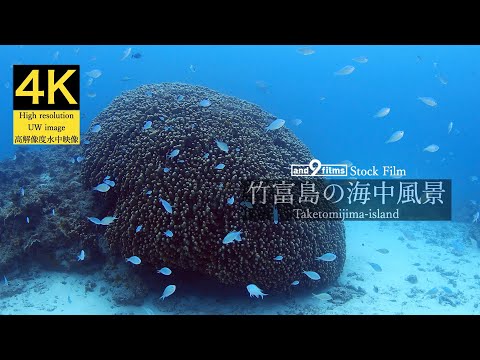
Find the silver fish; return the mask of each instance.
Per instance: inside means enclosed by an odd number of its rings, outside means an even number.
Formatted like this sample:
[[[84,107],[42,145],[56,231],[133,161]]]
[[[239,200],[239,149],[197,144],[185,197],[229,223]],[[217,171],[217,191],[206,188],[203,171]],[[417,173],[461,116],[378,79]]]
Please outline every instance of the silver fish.
[[[396,133],[395,131],[385,143],[387,143],[385,144],[396,142],[403,138],[404,134],[404,131],[396,131]]]
[[[435,152],[439,150],[439,146],[435,144],[432,144],[428,146],[423,149],[423,151],[427,152],[431,152],[431,153]]]
[[[122,61],[129,57],[130,54],[132,50],[131,46],[130,48],[128,48],[124,50],[121,59],[120,57],[120,61]]]
[[[313,294],[315,293],[311,294],[316,298],[323,301],[329,301],[333,299],[331,295],[327,293]]]
[[[102,71],[97,69],[93,70],[92,70],[86,73],[86,75],[90,77],[91,78],[97,79],[98,78],[102,75]]]
[[[363,64],[368,62],[368,58],[365,56],[358,56],[360,57],[356,57],[352,59],[354,61],[358,63],[362,63]]]
[[[436,100],[430,97],[418,97],[418,100],[422,101],[425,104],[431,107],[433,107],[437,106],[437,104]]]
[[[281,119],[276,119],[268,126],[265,129],[266,133],[267,131],[271,131],[279,129],[284,126],[285,122],[285,120]]]
[[[355,67],[350,65],[348,65],[333,73],[338,76],[343,76],[350,75],[355,69]]]
[[[388,115],[389,114],[391,109],[389,107],[385,107],[381,109],[373,116],[376,118],[382,118]]]
[[[305,47],[297,50],[298,53],[305,56],[313,55],[315,52],[316,51],[311,48],[307,47]]]

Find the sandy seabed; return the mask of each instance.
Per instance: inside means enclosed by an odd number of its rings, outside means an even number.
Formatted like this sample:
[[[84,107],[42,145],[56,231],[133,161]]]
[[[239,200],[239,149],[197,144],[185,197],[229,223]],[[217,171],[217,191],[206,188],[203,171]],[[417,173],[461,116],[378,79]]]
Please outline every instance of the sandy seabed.
[[[343,288],[349,295],[342,299],[334,297],[331,301],[320,300],[307,293],[296,296],[267,296],[263,299],[249,298],[246,289],[244,297],[211,295],[206,292],[185,291],[179,286],[174,294],[163,301],[158,300],[162,293],[151,293],[140,306],[119,306],[110,297],[107,284],[100,275],[41,271],[36,275],[24,280],[21,291],[0,297],[0,314],[124,314],[147,315],[188,314],[280,314],[285,315],[310,314],[480,314],[480,249],[467,237],[468,225],[445,222],[372,222],[346,221],[347,241],[347,258],[344,270],[336,285],[322,291],[333,293]],[[95,282],[95,287],[86,292],[86,282]],[[375,271],[370,262],[380,265],[382,271]],[[9,285],[0,284],[0,286],[15,286],[15,279],[9,279]],[[455,246],[455,242],[465,244],[461,249]],[[377,249],[387,249],[389,253],[381,253]],[[168,279],[160,278],[167,285]]]

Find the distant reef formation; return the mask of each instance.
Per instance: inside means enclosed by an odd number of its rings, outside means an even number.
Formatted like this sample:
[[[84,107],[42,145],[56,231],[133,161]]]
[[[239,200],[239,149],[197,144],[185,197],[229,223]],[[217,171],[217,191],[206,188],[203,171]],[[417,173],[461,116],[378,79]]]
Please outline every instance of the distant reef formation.
[[[152,85],[145,85],[124,93],[118,97],[92,121],[86,144],[82,145],[85,159],[81,164],[81,179],[85,185],[83,190],[70,188],[62,194],[71,198],[73,218],[68,223],[72,234],[80,234],[83,229],[106,228],[105,236],[111,249],[125,258],[135,255],[141,258],[143,265],[193,271],[210,276],[225,284],[243,286],[253,283],[266,292],[287,292],[293,281],[300,280],[299,286],[311,288],[330,284],[337,279],[344,266],[346,249],[344,224],[340,221],[281,221],[275,225],[271,217],[248,222],[241,213],[242,182],[257,179],[274,179],[289,178],[290,164],[308,163],[313,157],[308,148],[286,126],[266,133],[266,127],[277,118],[248,102],[222,94],[204,87],[175,83],[163,83]],[[106,227],[84,222],[87,214],[74,208],[78,201],[92,201],[91,189],[104,182],[106,178],[115,183],[107,192],[95,194],[96,200],[92,208],[103,207],[102,216],[116,216],[116,220]],[[241,240],[225,244],[221,241],[232,231],[241,231]],[[314,259],[326,253],[335,253],[335,261],[318,261]],[[306,276],[302,271],[316,271],[321,280],[315,281]],[[332,205],[326,203],[319,205],[326,210],[332,209]],[[232,196],[235,200],[231,205],[226,202]],[[281,254],[281,261],[273,260]]]
[[[24,148],[17,152],[14,159],[0,161],[0,271],[5,271],[33,260],[40,260],[42,264],[53,269],[66,270],[79,266],[76,257],[82,248],[89,248],[90,257],[104,254],[97,240],[101,233],[86,226],[86,218],[94,207],[96,207],[94,193],[83,188],[80,177],[80,165],[75,159],[81,152],[80,147],[58,147],[54,146],[40,151],[28,151]]]
[[[470,228],[468,232],[468,234],[469,238],[470,238],[476,242],[478,248],[479,247],[480,249],[480,223],[473,223]]]
[[[15,159],[0,160],[0,280],[0,299],[14,295],[24,290],[21,284],[40,269],[75,272],[87,274],[97,273],[111,286],[99,290],[103,295],[108,293],[117,305],[140,305],[148,292],[148,273],[144,276],[131,268],[124,260],[112,256],[104,237],[105,229],[89,225],[88,216],[100,216],[110,205],[89,189],[84,189],[80,177],[81,148],[69,146],[61,147],[54,146],[38,151],[29,151],[23,147],[16,153]],[[93,291],[95,285],[89,279],[85,284],[85,291]],[[78,261],[78,255],[82,249],[86,255],[84,261]],[[9,279],[9,286],[3,286],[4,276]]]

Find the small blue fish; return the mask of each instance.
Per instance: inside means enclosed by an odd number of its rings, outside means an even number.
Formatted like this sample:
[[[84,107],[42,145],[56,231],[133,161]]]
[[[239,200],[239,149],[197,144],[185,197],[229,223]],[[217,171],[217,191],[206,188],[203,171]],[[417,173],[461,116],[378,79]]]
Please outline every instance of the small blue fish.
[[[317,272],[313,271],[303,271],[304,274],[310,278],[310,279],[315,280],[315,281],[320,279],[320,275]]]
[[[222,181],[218,186],[219,189],[223,189],[224,187],[224,185]]]
[[[176,289],[176,286],[174,285],[168,285],[164,290],[164,291],[160,299],[163,300],[174,293]]]
[[[168,173],[170,170],[170,168],[166,167],[164,168],[163,169],[164,173]]]
[[[20,189],[20,196],[23,196],[21,197],[25,196],[25,191],[23,187]]]
[[[368,264],[372,267],[375,271],[380,272],[382,271],[382,269],[378,264],[369,262]]]
[[[76,160],[79,164],[81,162],[86,158],[82,156],[78,156],[76,159]]]
[[[176,101],[178,102],[182,102],[184,100],[184,96],[183,95],[179,95],[178,97],[177,95]]]
[[[233,205],[235,198],[234,200],[234,196],[231,197],[227,199],[227,204],[229,205]]]
[[[172,272],[168,267],[163,267],[162,269],[158,270],[157,269],[157,273],[162,274],[167,276],[173,273]]]
[[[335,254],[331,253],[326,253],[321,256],[316,258],[317,261],[322,261],[329,262],[333,261],[338,257]]]
[[[52,209],[52,216],[55,216],[55,209]]]
[[[428,295],[435,295],[438,291],[438,289],[439,288],[435,287],[431,289],[425,294]]]
[[[275,130],[279,129],[284,126],[285,122],[286,121],[282,119],[278,119],[274,121],[269,125],[265,129],[266,132]]]
[[[146,96],[151,97],[153,96],[153,92],[151,91],[146,91],[145,94]]]
[[[101,220],[97,219],[99,218],[93,217],[87,217],[88,220],[97,225],[100,225],[101,224]]]
[[[15,153],[12,159],[14,161],[16,161],[17,157],[17,156]]]
[[[276,206],[274,206],[273,211],[273,218],[274,224],[278,224],[279,220],[278,210]]]
[[[4,285],[7,286],[9,285],[9,283],[5,275],[4,276]]]
[[[236,150],[236,152],[240,152],[240,148],[238,147],[234,150]]]
[[[146,193],[146,195],[151,195],[153,191],[152,190],[148,190]]]
[[[445,293],[449,294],[453,294],[453,291],[449,288],[445,286],[440,287],[445,291]]]
[[[204,154],[203,157],[205,159],[207,159],[209,157],[209,153],[208,152]]]
[[[114,222],[117,218],[118,217],[112,216],[109,216],[105,217],[101,220],[100,225],[108,226],[109,225]]]
[[[177,163],[183,163],[186,161],[184,160],[177,160]]]
[[[174,129],[170,126],[165,126],[164,129],[166,131],[170,131]]]
[[[74,164],[75,164],[75,160],[76,162],[75,158],[72,157],[70,160],[71,163]]]
[[[276,261],[282,261],[283,260],[283,256],[279,255],[280,256],[277,256],[273,259]]]
[[[216,144],[220,150],[225,151],[223,152],[228,152],[229,150],[229,148],[227,144],[226,143],[219,140],[215,140]]]
[[[333,299],[331,295],[327,293],[322,293],[318,294],[312,293],[313,297],[315,297],[315,298],[325,302],[329,301]]]
[[[172,214],[172,206],[167,201],[162,199],[163,198],[160,198],[160,202],[161,202],[164,208],[168,213]]]
[[[143,227],[144,226],[140,225],[138,227],[137,225],[135,232],[137,233],[141,231]]]
[[[147,130],[151,128],[153,123],[151,122],[153,121],[146,121],[143,127],[143,130]]]
[[[108,175],[104,177],[106,178],[103,179],[103,181],[111,179],[111,176]]]
[[[178,156],[179,152],[180,154],[180,150],[178,149],[174,149],[174,150],[169,153],[171,154],[166,155],[166,158],[170,158],[170,159],[175,157]]]
[[[116,183],[114,181],[110,180],[104,180],[104,183],[111,187],[114,187]]]
[[[291,122],[294,124],[292,125],[299,126],[301,123],[302,125],[302,120],[300,119],[293,119]]]
[[[68,294],[68,298],[67,299],[70,304],[72,303],[72,301],[69,295]]]
[[[27,224],[31,223],[30,222],[30,220],[28,216],[27,215],[26,220]]]
[[[263,297],[269,295],[264,293],[263,293],[261,289],[257,286],[254,284],[251,284],[247,285],[247,290],[250,296],[250,297],[254,297],[259,298],[260,296],[263,300]]]
[[[83,250],[82,249],[79,255],[77,255],[77,261],[83,261],[85,258],[85,251]]]
[[[101,125],[97,124],[98,125],[93,126],[91,130],[92,133],[98,133],[101,129]]]
[[[137,265],[141,264],[141,259],[137,256],[132,256],[126,259],[127,262],[131,262],[132,264]]]
[[[294,281],[290,284],[293,286],[299,285],[297,284],[301,283],[297,280]]]
[[[222,163],[217,165],[216,164],[215,169],[217,169],[221,170],[225,168],[225,164]]]
[[[222,242],[224,244],[228,244],[233,242],[234,241],[241,241],[241,235],[242,231],[231,231],[225,236]]]
[[[204,99],[200,101],[199,104],[202,107],[209,107],[211,104],[210,100],[206,99]]]
[[[251,209],[253,208],[253,204],[251,202],[247,201],[242,201],[240,204],[240,205],[248,208]]]
[[[87,145],[91,144],[90,143],[90,141],[88,140],[84,140],[84,144]]]
[[[104,192],[104,193],[110,190],[110,186],[104,183],[98,185],[91,190],[95,191]]]
[[[168,230],[163,233],[168,237],[173,237],[173,232],[170,230]]]
[[[159,117],[160,121],[164,121],[166,119],[162,116]]]
[[[133,54],[132,53],[131,57],[136,59],[140,59],[142,56],[142,54],[138,52]]]

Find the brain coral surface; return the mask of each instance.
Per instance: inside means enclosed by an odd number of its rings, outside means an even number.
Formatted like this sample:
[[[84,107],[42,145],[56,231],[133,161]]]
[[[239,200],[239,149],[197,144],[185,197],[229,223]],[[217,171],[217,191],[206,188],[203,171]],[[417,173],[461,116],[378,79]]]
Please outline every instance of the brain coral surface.
[[[195,271],[211,276],[226,284],[237,285],[255,284],[265,291],[287,291],[294,280],[300,280],[300,286],[309,287],[325,285],[335,280],[341,272],[345,261],[345,233],[342,221],[314,221],[284,220],[275,225],[271,217],[248,221],[242,213],[249,210],[242,206],[242,184],[253,179],[288,179],[291,164],[308,163],[313,157],[307,147],[286,126],[266,133],[265,129],[276,117],[245,101],[219,93],[204,87],[175,83],[164,83],[138,87],[119,96],[93,120],[87,138],[89,142],[84,148],[86,157],[82,166],[82,174],[86,186],[95,187],[108,176],[116,184],[107,193],[98,193],[98,200],[111,203],[111,211],[118,219],[107,227],[106,236],[112,249],[121,253],[123,257],[140,256],[142,264]],[[223,240],[230,231],[242,231],[240,240],[223,245]],[[327,252],[335,253],[337,257],[335,261],[323,262],[314,259]],[[304,275],[302,271],[316,271],[322,279],[315,281]],[[228,152],[218,146],[216,140],[228,144]],[[160,198],[172,206],[172,213],[169,213]],[[230,206],[226,200],[234,196],[234,203]],[[279,255],[284,256],[280,262],[273,259]],[[223,169],[215,168],[220,164],[225,164]],[[324,208],[328,210],[332,206],[326,203]]]

